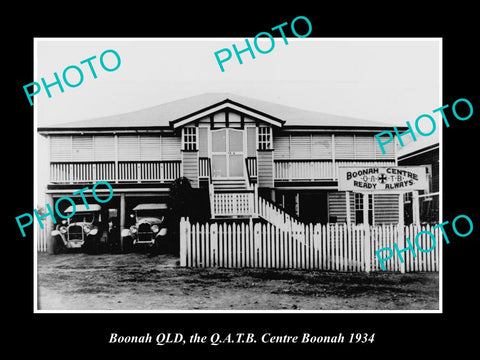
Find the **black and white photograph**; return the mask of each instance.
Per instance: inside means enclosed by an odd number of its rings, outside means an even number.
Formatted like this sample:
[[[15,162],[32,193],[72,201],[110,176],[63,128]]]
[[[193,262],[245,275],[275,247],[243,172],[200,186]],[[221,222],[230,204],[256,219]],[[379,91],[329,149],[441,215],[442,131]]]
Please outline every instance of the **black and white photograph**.
[[[113,311],[117,310],[178,311],[440,311],[440,273],[442,269],[440,218],[440,130],[427,118],[414,121],[420,115],[441,107],[441,39],[324,39],[294,38],[270,40],[266,35],[252,43],[239,39],[36,39],[37,78],[43,75],[36,101],[37,145],[37,209],[43,221],[37,224],[37,311]],[[410,250],[398,251],[408,247],[405,236],[415,243]],[[226,62],[222,53],[236,55]],[[60,80],[54,83],[56,69]],[[401,119],[412,119],[409,126]]]
[[[476,344],[475,312],[478,240],[477,170],[478,103],[475,10],[470,4],[443,5],[351,3],[268,3],[178,4],[149,3],[101,4],[26,4],[6,10],[4,55],[6,80],[4,87],[3,202],[4,285],[8,351],[19,354],[26,348],[37,357],[173,357],[244,355],[289,358],[294,356],[356,358],[397,355],[419,358],[436,357],[454,348],[458,355],[469,354]]]

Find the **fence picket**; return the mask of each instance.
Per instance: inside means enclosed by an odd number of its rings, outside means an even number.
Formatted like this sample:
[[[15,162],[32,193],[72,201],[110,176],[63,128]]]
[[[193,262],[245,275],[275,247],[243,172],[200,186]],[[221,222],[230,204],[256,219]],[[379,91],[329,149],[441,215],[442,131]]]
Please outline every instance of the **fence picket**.
[[[204,250],[204,244],[205,228],[205,224],[199,225],[201,224],[198,224],[199,232],[199,266],[201,267],[205,267]]]
[[[405,271],[408,272],[412,270],[411,265],[412,267],[412,254],[410,253],[406,256],[405,263]],[[413,224],[409,224],[411,225],[405,227],[405,229],[404,234],[405,238],[410,238],[411,236]],[[399,259],[398,262],[400,262]]]
[[[239,262],[240,260],[239,266],[243,268],[246,267],[246,263],[245,259],[246,253],[245,244],[245,225],[243,222],[239,225],[240,231],[240,240],[239,238],[240,251],[239,258],[240,256]]]
[[[314,233],[313,237],[314,249],[314,267],[315,269],[319,269],[321,268],[319,260],[320,260],[320,229],[320,224],[316,224],[313,228],[313,233]]]
[[[273,267],[272,264],[272,257],[273,259],[272,250],[272,246],[271,229],[271,225],[272,224],[268,223],[264,226],[266,226],[266,235],[265,239],[266,251],[266,260],[267,258],[266,266],[269,268]]]
[[[340,264],[339,262],[340,270],[341,271],[345,271],[345,255],[344,251],[345,247],[345,239],[343,235],[345,229],[344,228],[344,224],[340,224],[339,229],[339,245],[340,243],[339,250],[339,256]]]
[[[224,247],[225,227],[226,223],[224,223],[219,226],[218,231],[219,229],[218,236],[218,262],[220,267],[225,267],[224,258]]]
[[[210,236],[211,234],[210,240],[211,248],[210,246],[211,252],[211,257],[212,263],[211,261],[211,266],[218,266],[218,225],[217,223],[213,223],[210,227]]]
[[[284,257],[284,231],[283,231],[280,229],[278,229],[279,233],[279,266],[281,269],[285,268]]]
[[[242,237],[241,226],[240,224],[236,224],[236,249],[237,249],[235,253],[236,261],[236,267],[238,268],[242,267],[241,256],[242,258],[242,248],[241,243]]]
[[[237,267],[237,236],[238,238],[237,224],[233,223],[231,225],[230,223],[232,230],[232,240],[231,245],[232,243],[231,252],[231,258],[232,264],[231,262],[231,267]]]
[[[309,253],[309,269],[313,269],[314,267],[314,250],[315,252],[313,237],[313,225],[311,222],[308,226],[309,247],[308,249]]]
[[[332,253],[334,260],[334,270],[339,270],[338,267],[339,262],[338,255],[338,223],[336,223],[334,229],[335,229],[334,234],[333,255]]]

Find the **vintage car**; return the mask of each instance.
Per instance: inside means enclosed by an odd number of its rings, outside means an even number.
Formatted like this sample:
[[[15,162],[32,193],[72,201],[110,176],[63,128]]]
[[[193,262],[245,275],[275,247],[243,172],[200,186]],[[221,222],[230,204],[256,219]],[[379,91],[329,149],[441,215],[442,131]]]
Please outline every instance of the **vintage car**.
[[[89,253],[96,253],[101,247],[106,245],[107,239],[107,232],[102,223],[102,209],[100,205],[96,204],[88,204],[88,210],[86,205],[81,205],[76,205],[76,211],[69,219],[65,219],[59,224],[57,224],[56,229],[52,231],[51,235],[56,238],[54,252],[57,253],[64,249],[81,249]],[[65,210],[65,214],[71,214],[73,210],[72,205]]]
[[[167,240],[167,235],[168,231],[167,227],[168,207],[166,204],[160,203],[155,203],[151,204],[140,204],[133,208],[134,213],[130,216],[135,220],[135,224],[128,229],[123,230],[121,235],[121,251],[126,252],[131,251],[134,247],[143,246],[153,247],[154,245],[158,250],[164,245]]]

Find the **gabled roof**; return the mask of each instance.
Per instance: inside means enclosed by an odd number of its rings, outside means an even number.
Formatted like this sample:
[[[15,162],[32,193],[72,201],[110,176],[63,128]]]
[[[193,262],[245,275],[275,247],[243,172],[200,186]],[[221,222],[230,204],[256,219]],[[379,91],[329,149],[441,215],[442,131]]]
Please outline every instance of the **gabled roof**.
[[[303,126],[308,127],[312,126],[329,127],[359,127],[392,128],[392,125],[373,121],[306,110],[280,104],[241,96],[229,93],[207,93],[174,101],[137,111],[93,119],[71,122],[58,125],[39,127],[38,132],[47,132],[51,130],[98,129],[128,129],[151,128],[175,128],[195,119],[223,108],[232,108],[262,120],[278,126]]]

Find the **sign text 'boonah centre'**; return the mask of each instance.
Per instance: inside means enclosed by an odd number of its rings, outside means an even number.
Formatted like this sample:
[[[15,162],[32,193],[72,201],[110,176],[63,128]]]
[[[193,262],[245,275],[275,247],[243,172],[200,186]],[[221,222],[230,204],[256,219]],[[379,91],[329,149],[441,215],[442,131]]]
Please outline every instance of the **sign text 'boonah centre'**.
[[[391,192],[419,190],[428,190],[428,184],[426,172],[426,168],[421,166],[405,167],[394,166],[388,167],[367,166],[363,167],[338,167],[338,186],[340,191],[382,191]]]

